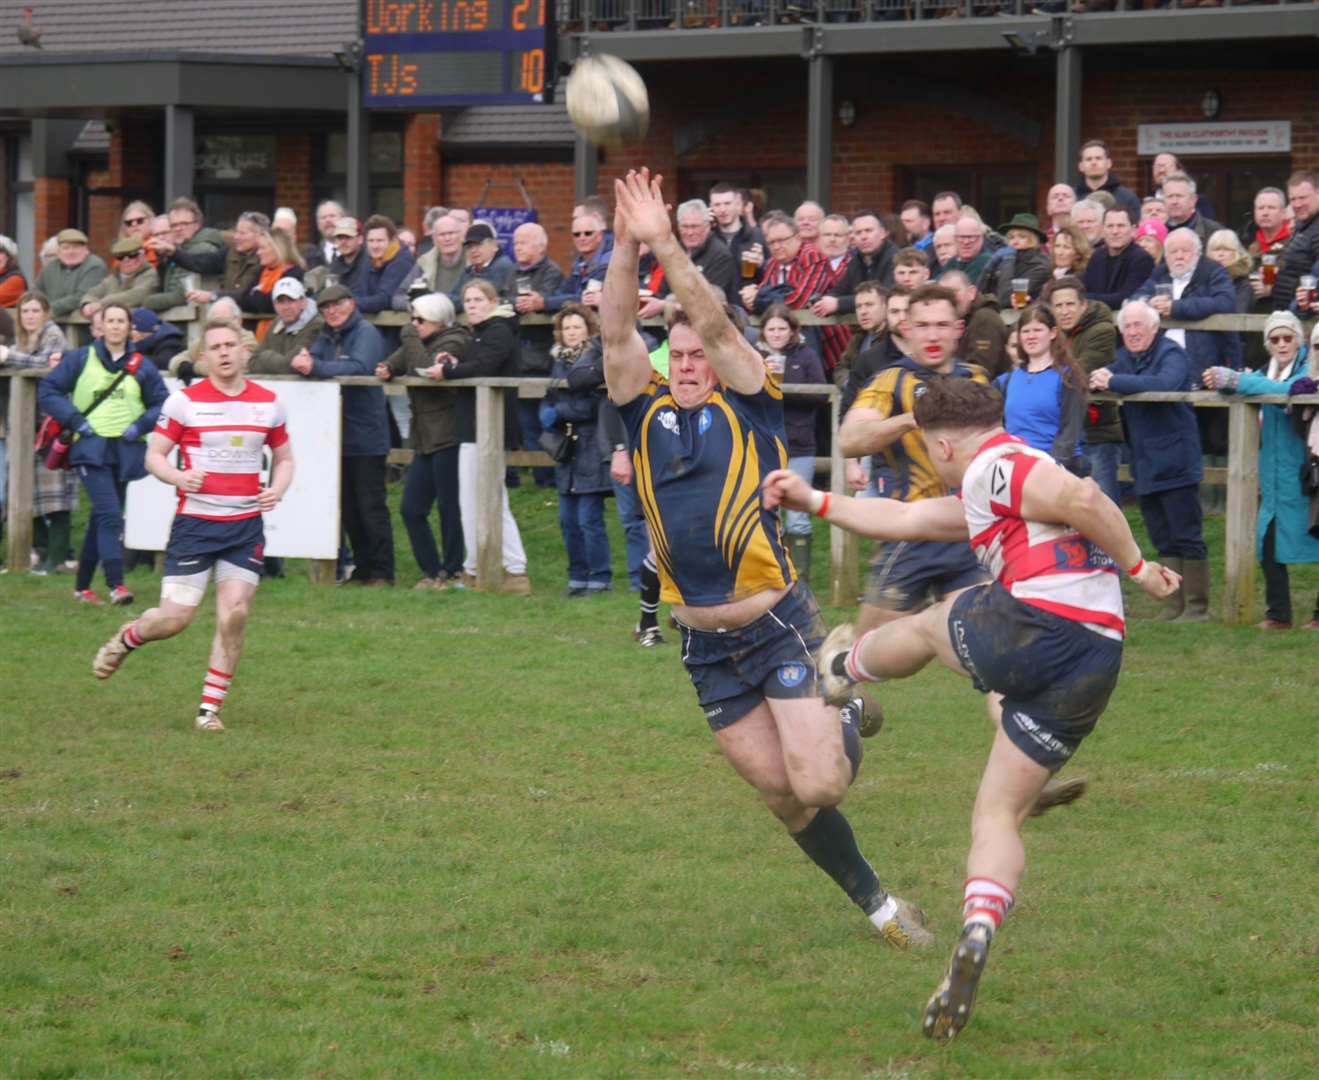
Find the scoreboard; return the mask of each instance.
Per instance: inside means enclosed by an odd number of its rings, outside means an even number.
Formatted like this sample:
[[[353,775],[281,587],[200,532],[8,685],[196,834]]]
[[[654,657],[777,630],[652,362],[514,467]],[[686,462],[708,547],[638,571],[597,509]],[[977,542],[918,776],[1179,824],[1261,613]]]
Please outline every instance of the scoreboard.
[[[363,103],[366,107],[419,109],[491,104],[530,104],[552,100],[554,29],[546,24],[547,0],[365,0],[363,71]]]

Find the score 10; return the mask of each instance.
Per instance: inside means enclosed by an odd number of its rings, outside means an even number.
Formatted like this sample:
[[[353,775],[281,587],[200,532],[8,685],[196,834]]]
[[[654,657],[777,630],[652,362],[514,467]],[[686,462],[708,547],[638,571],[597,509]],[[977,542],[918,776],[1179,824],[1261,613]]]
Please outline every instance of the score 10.
[[[400,54],[396,53],[370,54],[366,55],[367,95],[373,98],[413,97],[461,99],[470,95],[482,97],[504,95],[513,97],[542,95],[546,88],[546,58],[544,48],[519,51],[464,52],[459,54],[421,53]],[[457,57],[482,64],[489,80],[473,78],[469,67],[451,63]]]

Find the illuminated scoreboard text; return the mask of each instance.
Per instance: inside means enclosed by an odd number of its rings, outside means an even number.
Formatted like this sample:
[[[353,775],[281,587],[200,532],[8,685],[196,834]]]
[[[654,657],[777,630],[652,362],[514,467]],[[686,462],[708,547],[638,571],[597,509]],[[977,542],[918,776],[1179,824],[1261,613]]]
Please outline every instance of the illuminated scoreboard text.
[[[551,78],[549,51],[553,36],[546,28],[546,0],[366,0],[363,76],[364,104],[377,108],[417,108],[493,104],[539,103],[547,99]]]

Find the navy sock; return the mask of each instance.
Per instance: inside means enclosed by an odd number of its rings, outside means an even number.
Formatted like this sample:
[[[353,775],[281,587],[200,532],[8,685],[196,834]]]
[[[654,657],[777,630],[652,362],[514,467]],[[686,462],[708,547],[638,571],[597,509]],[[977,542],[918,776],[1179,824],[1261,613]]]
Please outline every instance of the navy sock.
[[[837,808],[821,808],[806,828],[792,837],[820,869],[830,876],[849,897],[868,915],[880,908],[888,897],[875,873],[858,849],[852,830],[845,816]]]
[[[660,579],[652,557],[647,555],[640,572],[641,585],[640,590],[640,608],[639,629],[644,631],[658,626],[658,610],[660,594]]]
[[[852,779],[855,780],[863,759],[863,749],[858,725],[861,718],[861,703],[855,699],[840,707],[839,714],[845,752],[852,766]]]

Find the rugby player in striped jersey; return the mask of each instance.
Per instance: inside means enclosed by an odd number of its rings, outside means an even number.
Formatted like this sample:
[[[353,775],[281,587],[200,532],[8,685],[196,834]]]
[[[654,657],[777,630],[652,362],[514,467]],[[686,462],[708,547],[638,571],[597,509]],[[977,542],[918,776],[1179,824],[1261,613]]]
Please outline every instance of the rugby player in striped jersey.
[[[178,490],[178,504],[167,548],[160,603],[120,629],[97,653],[92,668],[97,678],[110,678],[130,653],[150,641],[173,637],[189,627],[205,594],[212,568],[216,578],[217,624],[196,721],[199,731],[224,731],[219,715],[238,664],[251,603],[262,574],[264,551],[263,514],[274,509],[287,491],[295,472],[284,407],[271,391],[245,379],[246,355],[239,328],[227,321],[212,320],[205,326],[203,342],[209,376],[169,395],[147,447],[146,467],[154,476]],[[270,484],[261,484],[264,449],[271,452]],[[180,468],[168,460],[177,446]]]

